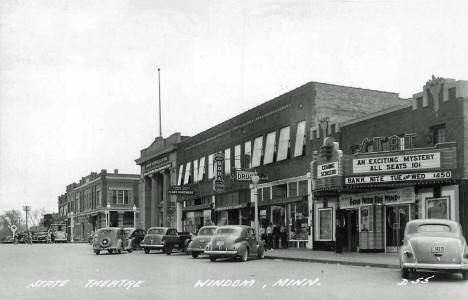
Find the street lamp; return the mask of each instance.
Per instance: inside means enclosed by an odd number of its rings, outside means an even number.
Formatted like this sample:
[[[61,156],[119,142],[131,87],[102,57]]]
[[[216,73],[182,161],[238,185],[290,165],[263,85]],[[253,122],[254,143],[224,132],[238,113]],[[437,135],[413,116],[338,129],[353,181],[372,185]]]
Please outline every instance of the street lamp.
[[[135,230],[137,228],[136,223],[136,212],[137,208],[134,203],[133,207],[133,211],[134,215],[133,214],[134,220],[134,226]]]
[[[256,238],[258,242],[259,240],[259,231],[258,212],[258,190],[257,188],[260,178],[257,174],[256,172],[255,174],[251,176],[251,178],[253,185],[254,210],[254,218],[255,216],[254,223],[254,227],[256,234]]]
[[[109,227],[110,219],[109,221],[110,215],[109,217],[110,209],[110,203],[107,203],[106,209],[107,208],[105,212],[106,216],[106,227]]]

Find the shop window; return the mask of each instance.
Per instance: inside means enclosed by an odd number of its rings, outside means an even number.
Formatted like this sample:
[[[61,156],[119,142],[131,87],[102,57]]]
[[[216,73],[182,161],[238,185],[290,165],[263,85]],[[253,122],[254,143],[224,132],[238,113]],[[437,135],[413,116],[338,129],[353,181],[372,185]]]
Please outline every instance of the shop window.
[[[370,227],[370,215],[371,211],[369,206],[362,206],[360,209],[360,214],[361,218],[360,223],[360,231],[372,231]]]
[[[183,164],[181,164],[179,168],[179,171],[177,184],[180,185],[181,185],[183,181],[182,182],[183,176]]]
[[[448,98],[449,100],[453,100],[456,99],[456,87],[451,87],[453,88],[449,88],[448,91]]]
[[[259,137],[257,137],[254,141],[254,145],[252,161],[252,167],[256,167],[261,165],[261,161],[263,149],[263,137],[261,136]]]
[[[308,184],[307,180],[301,180],[303,181],[299,181],[299,194],[298,194],[299,196],[308,195]]]
[[[228,175],[231,173],[231,152],[229,147],[227,150],[226,148],[224,152],[225,158],[224,162],[225,164],[225,174]]]
[[[433,145],[435,145],[439,143],[445,143],[446,141],[446,135],[445,128],[445,124],[437,126],[435,126],[431,128],[432,135]]]
[[[332,240],[332,223],[332,208],[322,208],[324,209],[319,209],[319,239],[322,240]]]
[[[197,182],[199,181],[198,176],[198,160],[194,160],[193,163],[193,182]]]
[[[276,130],[275,132],[271,132],[267,134],[265,144],[265,152],[263,164],[265,165],[266,164],[272,163],[274,159],[274,155],[276,151],[275,147],[276,141]]]
[[[185,169],[184,184],[188,184],[192,182],[191,179],[191,162],[187,162],[186,165]]]
[[[251,168],[251,161],[252,163],[251,156],[251,141],[248,141],[244,143],[244,167],[247,168]]]
[[[212,154],[208,156],[208,179],[213,179],[214,177],[214,154]]]
[[[290,203],[290,218],[291,222],[290,235],[290,240],[308,240],[308,219],[304,211],[304,205],[300,203]]]
[[[449,211],[450,209],[450,198],[448,197],[442,197],[440,198],[427,198],[426,201],[426,217],[429,218],[446,219],[450,219]]]
[[[276,185],[272,186],[272,199],[285,198],[287,197],[287,184],[279,184],[281,185]]]
[[[298,184],[297,182],[293,182],[288,184],[288,197],[294,197],[298,196]]]
[[[297,124],[296,139],[295,144],[294,157],[296,157],[304,155],[304,148],[306,139],[305,138],[305,121],[302,121]]]
[[[277,156],[277,161],[280,161],[289,158],[290,148],[290,126],[280,129],[280,131]]]
[[[234,148],[234,167],[237,169],[241,169],[241,145],[236,145]]]
[[[194,200],[194,204],[195,206],[203,204],[202,203],[202,199],[200,198],[198,198]]]
[[[198,181],[202,181],[204,177],[205,173],[205,157],[201,157],[203,158],[200,158],[198,168],[198,177],[197,175]]]
[[[263,199],[264,201],[269,200],[271,199],[270,194],[270,187],[265,187],[267,188],[263,188],[262,191],[263,195]]]

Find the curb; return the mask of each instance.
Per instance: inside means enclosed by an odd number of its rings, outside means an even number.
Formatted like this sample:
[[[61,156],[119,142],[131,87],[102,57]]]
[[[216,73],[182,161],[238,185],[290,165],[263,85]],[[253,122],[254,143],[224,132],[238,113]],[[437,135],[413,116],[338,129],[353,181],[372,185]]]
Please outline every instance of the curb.
[[[399,269],[399,265],[381,263],[359,262],[348,261],[334,260],[320,259],[302,258],[292,257],[270,256],[265,256],[265,259],[274,259],[292,261],[305,262],[314,263],[318,263],[335,264],[355,266],[367,267],[388,268]]]

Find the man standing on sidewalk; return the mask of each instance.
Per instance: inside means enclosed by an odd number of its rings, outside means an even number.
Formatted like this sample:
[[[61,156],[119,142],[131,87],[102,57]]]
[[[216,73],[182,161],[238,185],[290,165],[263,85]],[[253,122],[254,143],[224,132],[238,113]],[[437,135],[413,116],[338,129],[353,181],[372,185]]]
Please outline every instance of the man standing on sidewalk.
[[[267,241],[267,249],[271,251],[273,239],[273,230],[271,222],[268,225],[267,229],[266,227]]]

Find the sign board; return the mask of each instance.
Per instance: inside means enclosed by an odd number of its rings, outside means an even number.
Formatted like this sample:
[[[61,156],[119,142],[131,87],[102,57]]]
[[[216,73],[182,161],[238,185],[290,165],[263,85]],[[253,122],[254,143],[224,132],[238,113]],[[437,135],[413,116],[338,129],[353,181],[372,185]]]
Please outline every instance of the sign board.
[[[215,170],[216,170],[215,174],[215,178],[213,182],[213,190],[217,192],[222,192],[224,189],[224,154],[221,152],[217,152],[214,157],[215,163]]]
[[[383,204],[413,203],[415,202],[415,193],[413,187],[409,187],[405,188],[391,190],[377,191],[372,192],[355,194],[344,194],[340,195],[339,200],[340,208],[343,209],[350,208],[354,208],[358,207],[362,205]]]
[[[143,165],[145,171],[147,171],[155,168],[169,161],[169,156],[165,156],[163,157],[152,161]]]
[[[452,175],[451,171],[441,171],[439,172],[417,173],[403,174],[385,175],[371,176],[349,177],[345,178],[345,184],[358,184],[375,183],[398,182],[404,181],[423,180],[427,180],[450,179]]]
[[[13,225],[10,226],[10,230],[13,232],[15,232],[17,230],[17,226],[13,224]]]
[[[317,178],[322,178],[334,176],[338,175],[338,162],[331,162],[333,163],[329,163],[318,165],[317,168]]]
[[[232,174],[232,179],[238,181],[251,181],[251,177],[257,173],[254,171],[249,171],[245,170],[235,169],[235,171],[233,175]]]
[[[171,186],[168,191],[168,194],[171,195],[194,195],[194,190],[189,186]]]
[[[416,170],[440,168],[440,152],[435,152],[433,153],[425,153],[402,155],[375,157],[370,157],[353,159],[353,174],[380,172],[389,172],[401,170]]]
[[[154,173],[159,172],[163,170],[171,168],[172,164],[171,162],[170,162],[166,164],[152,169],[150,171],[144,172],[144,174],[142,175],[146,176]]]

